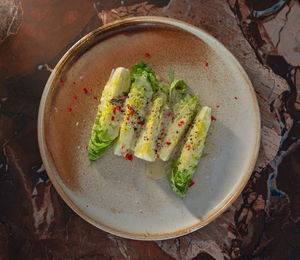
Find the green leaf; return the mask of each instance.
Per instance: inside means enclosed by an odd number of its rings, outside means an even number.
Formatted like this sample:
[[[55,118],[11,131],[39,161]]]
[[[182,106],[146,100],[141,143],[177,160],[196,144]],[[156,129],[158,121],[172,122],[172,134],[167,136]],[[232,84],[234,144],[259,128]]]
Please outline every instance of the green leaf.
[[[186,83],[181,79],[174,79],[172,83],[169,90],[169,100],[170,104],[174,104],[178,102],[183,96],[186,92],[186,87],[187,89]]]
[[[89,140],[88,151],[89,157],[91,164],[95,162],[98,158],[104,154],[113,140],[108,138],[107,137],[105,133],[103,133],[103,131],[96,129],[96,126],[92,131],[92,135],[90,141]]]
[[[154,92],[158,91],[159,89],[159,83],[156,77],[156,75],[154,71],[149,67],[147,65],[144,61],[141,61],[141,62],[132,66],[132,70],[131,77],[132,82],[134,82],[138,76],[145,76],[149,81],[152,87]]]
[[[174,80],[174,72],[173,68],[170,68],[169,73],[169,85],[171,85]]]

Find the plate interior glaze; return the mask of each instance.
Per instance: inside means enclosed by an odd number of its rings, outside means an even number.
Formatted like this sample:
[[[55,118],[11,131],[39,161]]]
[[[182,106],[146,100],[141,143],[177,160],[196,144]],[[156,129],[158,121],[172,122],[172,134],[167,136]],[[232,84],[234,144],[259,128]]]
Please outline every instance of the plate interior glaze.
[[[210,222],[230,206],[246,184],[255,164],[259,145],[260,133],[260,121],[257,101],[249,79],[237,61],[227,49],[211,36],[195,27],[179,21],[154,17],[142,17],[123,20],[98,29],[84,37],[67,52],[54,69],[46,85],[41,102],[39,114],[39,142],[42,158],[48,174],[56,189],[68,205],[83,218],[94,225],[108,232],[124,237],[145,240],[165,239],[186,234],[201,227]],[[165,178],[157,180],[146,177],[146,162],[136,158],[132,161],[113,155],[112,148],[94,164],[90,165],[86,148],[88,143],[102,90],[113,68],[120,66],[129,68],[143,59],[161,78],[167,81],[170,67],[174,69],[176,78],[181,78],[185,80],[191,93],[198,94],[201,105],[209,105],[216,120],[212,122],[204,152],[208,155],[201,160],[194,178],[194,184],[183,199],[174,194]],[[145,57],[144,53],[149,53],[151,57]]]

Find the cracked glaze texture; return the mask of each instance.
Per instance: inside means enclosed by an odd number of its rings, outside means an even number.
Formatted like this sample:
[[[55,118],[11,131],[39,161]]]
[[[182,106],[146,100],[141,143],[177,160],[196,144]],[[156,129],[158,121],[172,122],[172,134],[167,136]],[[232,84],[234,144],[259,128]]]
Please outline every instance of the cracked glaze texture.
[[[0,1],[0,8],[8,13],[7,23],[1,27],[0,64],[0,139],[1,143],[0,160],[0,259],[232,259],[300,259],[300,187],[299,102],[300,76],[299,1],[213,0],[154,0],[146,2],[131,0],[118,1],[52,0],[28,0],[24,1]],[[179,19],[204,29],[218,39],[235,55],[247,72],[254,86],[260,106],[262,119],[262,139],[259,157],[254,171],[244,191],[229,209],[211,224],[186,236],[165,241],[149,242],[134,241],[116,237],[99,230],[87,223],[70,210],[60,198],[52,186],[43,167],[38,150],[36,124],[39,101],[50,70],[70,46],[84,35],[99,26],[118,19],[139,15],[155,15]],[[17,16],[15,9],[24,16]]]

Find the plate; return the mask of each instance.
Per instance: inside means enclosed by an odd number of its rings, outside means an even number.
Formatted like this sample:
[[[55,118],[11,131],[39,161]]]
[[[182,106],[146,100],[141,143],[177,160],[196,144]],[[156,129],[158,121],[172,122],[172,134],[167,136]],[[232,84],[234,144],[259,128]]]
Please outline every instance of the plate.
[[[62,57],[49,77],[41,99],[38,123],[39,146],[43,162],[50,179],[63,200],[82,218],[101,229],[122,237],[144,240],[156,240],[172,238],[192,232],[212,221],[234,202],[247,182],[255,165],[260,141],[260,117],[257,101],[252,85],[242,67],[229,51],[219,42],[207,33],[189,24],[176,20],[154,17],[136,17],[119,21],[101,27],[82,38]],[[145,174],[149,166],[146,162],[135,158],[132,162],[113,155],[112,148],[91,167],[86,149],[103,87],[108,79],[112,69],[121,66],[129,68],[143,59],[162,79],[167,80],[170,67],[175,70],[175,77],[185,79],[190,92],[199,95],[200,104],[210,106],[216,120],[212,122],[204,153],[209,154],[201,160],[194,178],[194,183],[183,200],[172,191],[166,178],[156,179],[148,178]]]

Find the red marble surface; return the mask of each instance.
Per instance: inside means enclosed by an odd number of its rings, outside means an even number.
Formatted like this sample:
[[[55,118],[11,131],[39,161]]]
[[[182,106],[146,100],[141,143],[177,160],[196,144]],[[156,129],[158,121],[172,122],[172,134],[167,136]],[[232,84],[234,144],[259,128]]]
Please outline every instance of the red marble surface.
[[[0,142],[1,146],[0,157],[0,259],[274,259],[300,259],[300,157],[299,96],[297,92],[300,88],[300,28],[299,24],[300,6],[299,1],[217,0],[154,0],[147,2],[132,0],[117,1],[59,0],[0,1]],[[143,242],[120,238],[97,229],[78,217],[59,197],[44,171],[37,145],[37,115],[40,98],[50,69],[76,40],[97,27],[114,20],[136,15],[156,15],[181,19],[204,29],[220,40],[236,57],[246,70],[255,88],[262,114],[262,139],[259,157],[253,174],[242,194],[230,208],[214,222],[195,232],[180,238],[154,242]]]

